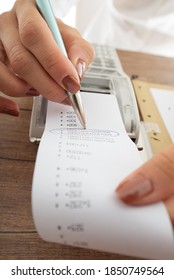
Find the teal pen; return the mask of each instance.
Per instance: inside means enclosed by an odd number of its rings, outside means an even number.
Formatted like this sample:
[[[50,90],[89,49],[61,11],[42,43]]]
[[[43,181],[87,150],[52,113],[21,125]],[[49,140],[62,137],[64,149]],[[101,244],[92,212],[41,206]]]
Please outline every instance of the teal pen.
[[[64,44],[61,34],[52,9],[51,4],[49,0],[36,0],[36,4],[39,11],[47,23],[50,29],[53,36],[59,47],[65,56],[68,57]],[[79,90],[76,94],[73,94],[69,92],[66,92],[69,99],[74,110],[80,122],[84,128],[86,128],[86,124],[84,111],[80,94]]]

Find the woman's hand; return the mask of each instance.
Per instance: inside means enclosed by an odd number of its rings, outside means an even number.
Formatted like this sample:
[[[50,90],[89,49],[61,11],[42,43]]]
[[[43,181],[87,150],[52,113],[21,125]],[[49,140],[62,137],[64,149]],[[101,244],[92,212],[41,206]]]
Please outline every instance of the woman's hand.
[[[16,118],[19,114],[19,108],[13,101],[6,98],[2,96],[0,96],[0,113],[8,114],[14,116],[16,116]]]
[[[173,144],[167,148],[167,149],[153,157],[147,162],[130,175],[120,184],[116,190],[117,195],[125,202],[132,205],[143,205],[152,203],[157,202],[162,200],[164,201],[168,211],[173,224],[174,226],[174,144]]]
[[[92,60],[94,55],[92,46],[81,37],[77,30],[66,25],[62,21],[58,21],[60,30],[68,53],[69,59],[64,56],[55,41],[46,23],[38,11],[34,0],[17,0],[11,11],[4,13],[0,15],[0,91],[9,96],[17,97],[18,96],[36,95],[40,94],[50,100],[62,103],[66,97],[65,90],[75,93],[80,89],[80,80],[84,73],[85,69]],[[1,99],[0,102],[7,102]],[[1,107],[5,108],[3,104]]]

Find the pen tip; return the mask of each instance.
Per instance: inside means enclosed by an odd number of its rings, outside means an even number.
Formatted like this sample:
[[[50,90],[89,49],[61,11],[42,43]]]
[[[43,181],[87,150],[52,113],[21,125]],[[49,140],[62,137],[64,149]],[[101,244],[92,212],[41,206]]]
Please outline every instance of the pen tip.
[[[86,129],[86,123],[84,111],[82,104],[81,98],[80,96],[80,92],[78,92],[75,94],[71,94],[68,92],[69,99],[71,103],[71,105],[72,105],[77,116],[84,129]]]
[[[84,129],[86,129],[86,122],[84,114],[80,114],[80,118],[79,119]]]

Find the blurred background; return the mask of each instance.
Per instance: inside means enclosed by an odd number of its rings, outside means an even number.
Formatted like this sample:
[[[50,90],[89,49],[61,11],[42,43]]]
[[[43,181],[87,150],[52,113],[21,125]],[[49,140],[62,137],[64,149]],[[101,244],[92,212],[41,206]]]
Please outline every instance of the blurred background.
[[[75,25],[75,7],[73,7],[65,17],[61,19],[64,21],[64,22],[74,27]],[[0,0],[0,15],[3,12],[10,10],[12,8],[15,1],[16,0],[7,0],[9,1]]]

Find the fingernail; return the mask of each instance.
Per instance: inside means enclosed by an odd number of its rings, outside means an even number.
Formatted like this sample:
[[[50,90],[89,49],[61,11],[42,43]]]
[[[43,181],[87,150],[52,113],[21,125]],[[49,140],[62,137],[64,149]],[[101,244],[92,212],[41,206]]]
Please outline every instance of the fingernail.
[[[137,175],[132,175],[120,184],[116,190],[116,192],[119,198],[120,198],[126,202],[129,203],[136,201],[148,195],[153,192],[153,186],[151,181],[140,174],[135,174]]]
[[[76,65],[76,69],[80,79],[82,79],[83,78],[86,66],[86,64],[83,60],[79,59],[78,60]]]
[[[17,106],[13,106],[12,104],[12,106],[8,105],[9,106],[6,106],[3,108],[2,113],[17,117],[19,116],[19,108]]]
[[[62,81],[62,83],[66,90],[70,92],[71,93],[75,93],[80,90],[80,85],[78,81],[72,76],[69,75],[65,77]]]

